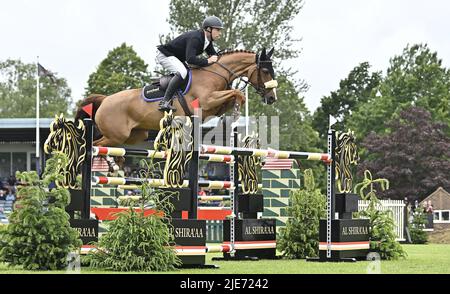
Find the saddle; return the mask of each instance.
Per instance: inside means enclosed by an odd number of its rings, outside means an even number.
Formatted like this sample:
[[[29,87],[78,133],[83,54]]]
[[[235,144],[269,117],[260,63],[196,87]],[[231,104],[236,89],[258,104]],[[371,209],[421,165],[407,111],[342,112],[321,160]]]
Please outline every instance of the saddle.
[[[170,81],[173,76],[173,74],[167,75],[154,79],[152,83],[148,85],[144,86],[142,93],[143,99],[147,102],[153,102],[162,100],[163,97]],[[180,95],[180,94],[184,96],[189,90],[191,86],[192,78],[192,72],[189,70],[187,75],[182,84],[181,88],[177,91],[176,96]]]

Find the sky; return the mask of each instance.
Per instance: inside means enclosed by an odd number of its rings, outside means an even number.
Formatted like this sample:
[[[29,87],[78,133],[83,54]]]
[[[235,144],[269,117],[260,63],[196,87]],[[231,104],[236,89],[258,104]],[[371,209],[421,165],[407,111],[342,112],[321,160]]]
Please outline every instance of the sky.
[[[137,53],[152,69],[155,65],[155,54],[160,34],[168,34],[170,29],[167,20],[169,13],[168,0],[15,0],[0,0],[0,60],[19,59],[28,63],[36,62],[37,55],[42,66],[65,78],[72,91],[73,100],[77,101],[83,97],[89,75],[94,71],[110,50],[125,42],[133,47]],[[450,67],[450,1],[440,0],[419,1],[415,0],[305,0],[304,7],[292,22],[294,29],[294,37],[302,40],[297,44],[301,52],[300,57],[288,63],[298,70],[297,78],[303,79],[310,85],[310,89],[304,95],[305,102],[310,111],[314,111],[320,104],[320,98],[339,88],[339,81],[345,78],[351,70],[361,62],[368,61],[374,70],[386,71],[389,64],[389,59],[396,55],[400,55],[407,44],[427,43],[432,50],[437,51],[445,67]]]

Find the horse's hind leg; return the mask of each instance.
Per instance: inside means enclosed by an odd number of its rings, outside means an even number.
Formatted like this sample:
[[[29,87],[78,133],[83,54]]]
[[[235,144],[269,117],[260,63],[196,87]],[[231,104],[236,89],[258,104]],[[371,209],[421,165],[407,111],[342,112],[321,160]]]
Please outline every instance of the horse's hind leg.
[[[116,140],[112,140],[104,136],[103,135],[100,139],[93,141],[93,146],[114,147],[112,146],[114,146],[118,145]]]

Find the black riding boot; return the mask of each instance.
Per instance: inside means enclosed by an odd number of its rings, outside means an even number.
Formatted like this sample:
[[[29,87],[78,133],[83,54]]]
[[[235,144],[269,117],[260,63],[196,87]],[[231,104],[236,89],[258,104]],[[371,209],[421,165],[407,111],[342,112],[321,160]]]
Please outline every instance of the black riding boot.
[[[171,104],[171,101],[175,93],[180,87],[183,81],[183,79],[179,73],[178,73],[173,76],[168,85],[163,100],[160,101],[159,106],[159,110],[163,112],[165,111],[169,112],[171,110],[176,111],[176,107],[175,109]]]

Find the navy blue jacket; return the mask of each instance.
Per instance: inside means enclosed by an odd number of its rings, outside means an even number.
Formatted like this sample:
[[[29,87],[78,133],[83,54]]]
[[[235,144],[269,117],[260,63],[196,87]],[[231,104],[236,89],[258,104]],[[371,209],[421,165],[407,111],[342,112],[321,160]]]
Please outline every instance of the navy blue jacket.
[[[160,45],[157,47],[164,55],[169,56],[174,56],[178,58],[181,62],[185,62],[185,61],[189,64],[195,65],[203,67],[208,65],[207,59],[198,56],[205,51],[209,56],[217,54],[213,46],[213,42],[211,42],[205,50],[203,50],[205,43],[205,34],[203,30],[195,30],[184,33],[171,41],[164,45]]]

